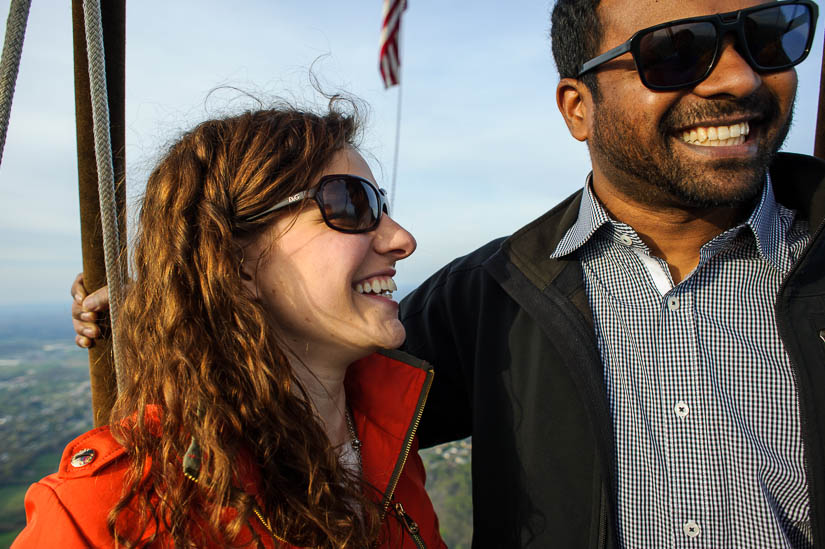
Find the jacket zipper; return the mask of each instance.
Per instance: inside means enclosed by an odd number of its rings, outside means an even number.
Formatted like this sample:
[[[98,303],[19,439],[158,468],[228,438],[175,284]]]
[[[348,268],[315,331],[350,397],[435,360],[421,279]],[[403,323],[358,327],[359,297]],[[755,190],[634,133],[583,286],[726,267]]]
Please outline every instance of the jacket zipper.
[[[198,476],[200,465],[200,450],[193,436],[184,461],[184,477],[195,483],[198,483]],[[288,543],[285,539],[275,534],[268,520],[264,518],[258,506],[256,504],[253,508],[254,513],[271,537],[284,544]],[[197,464],[194,468],[186,462],[191,459],[197,452]],[[253,524],[248,523],[251,530]]]
[[[275,534],[269,522],[269,520],[264,518],[260,510],[256,505],[253,509],[254,513],[264,527],[271,536],[273,538],[277,541],[283,544],[288,544],[287,540]]]
[[[381,520],[383,521],[389,509],[398,481],[406,463],[423,411],[432,383],[434,372],[432,368],[427,370],[423,389],[418,401],[413,422],[408,432],[403,445],[400,459],[397,463],[390,480],[387,491],[384,496],[383,509],[381,516]]]
[[[420,535],[420,531],[417,524],[405,511],[401,503],[396,501],[395,506],[396,514],[399,520],[404,526],[410,535],[418,549],[426,549],[426,545]]]
[[[803,398],[807,399],[804,395],[798,379],[798,375],[799,366],[797,366],[789,354],[788,358],[791,365],[791,370],[798,393],[799,397],[800,429],[803,439],[803,448],[805,448],[803,459],[803,464],[808,480],[810,477],[811,472],[809,461],[808,443],[806,442],[808,430],[807,416],[803,404]],[[798,258],[791,270],[782,282],[777,293],[777,297],[783,293],[787,285],[788,281],[795,273],[801,261],[807,254],[807,249],[802,257]],[[811,516],[811,526],[814,545],[823,534],[819,529],[813,516]],[[810,245],[815,242],[825,228],[825,220],[823,220],[817,228],[811,235]],[[780,338],[783,342],[787,339],[783,336],[781,326],[777,324],[780,334]],[[822,332],[820,330],[820,337],[824,340]],[[811,484],[809,480],[808,481],[809,491]],[[822,517],[817,517],[820,521]]]
[[[598,545],[598,549],[606,549],[607,545],[607,499],[604,488],[601,492],[599,538]]]
[[[607,549],[607,494],[603,489],[602,492],[601,518],[599,522],[601,523],[599,534],[599,549]]]

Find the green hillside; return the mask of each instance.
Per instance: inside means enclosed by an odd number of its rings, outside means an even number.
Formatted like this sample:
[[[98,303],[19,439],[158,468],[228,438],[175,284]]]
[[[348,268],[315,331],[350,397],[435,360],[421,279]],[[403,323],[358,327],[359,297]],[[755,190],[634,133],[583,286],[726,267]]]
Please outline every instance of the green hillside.
[[[64,445],[91,427],[90,394],[86,353],[67,343],[56,343],[21,336],[13,339],[8,337],[0,342],[0,448],[0,547],[8,547],[16,534],[25,524],[23,498],[26,490],[31,483],[56,470]]]

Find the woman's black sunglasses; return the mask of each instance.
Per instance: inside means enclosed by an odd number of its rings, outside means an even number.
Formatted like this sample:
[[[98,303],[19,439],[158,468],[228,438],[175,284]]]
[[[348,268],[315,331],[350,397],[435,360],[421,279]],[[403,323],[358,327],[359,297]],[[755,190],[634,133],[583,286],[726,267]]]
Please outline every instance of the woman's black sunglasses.
[[[731,12],[676,20],[640,30],[624,43],[584,63],[578,75],[580,77],[589,71],[627,52],[632,54],[637,70],[643,84],[651,90],[672,90],[694,86],[709,76],[719,59],[724,37],[729,32],[735,32],[739,52],[755,71],[774,71],[790,68],[807,58],[813,40],[818,11],[816,4],[809,0],[792,0],[765,4]]]
[[[389,205],[384,189],[380,189],[368,180],[357,176],[345,174],[334,174],[322,177],[317,185],[311,189],[297,193],[291,196],[258,214],[248,217],[244,221],[252,221],[272,212],[301,202],[306,199],[313,198],[320,208],[325,223],[334,230],[352,234],[372,231],[378,226],[383,212],[389,214]]]

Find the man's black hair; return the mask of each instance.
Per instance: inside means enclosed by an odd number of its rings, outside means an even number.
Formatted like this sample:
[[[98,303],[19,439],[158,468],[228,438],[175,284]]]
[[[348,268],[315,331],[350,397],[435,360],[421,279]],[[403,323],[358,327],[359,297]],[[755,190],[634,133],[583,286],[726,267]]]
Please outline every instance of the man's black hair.
[[[576,78],[583,63],[598,55],[603,36],[602,24],[598,16],[597,10],[600,0],[557,0],[552,13],[550,30],[552,50],[560,78]],[[599,91],[597,82],[593,71],[582,76],[581,81],[589,88],[595,99],[599,98]]]

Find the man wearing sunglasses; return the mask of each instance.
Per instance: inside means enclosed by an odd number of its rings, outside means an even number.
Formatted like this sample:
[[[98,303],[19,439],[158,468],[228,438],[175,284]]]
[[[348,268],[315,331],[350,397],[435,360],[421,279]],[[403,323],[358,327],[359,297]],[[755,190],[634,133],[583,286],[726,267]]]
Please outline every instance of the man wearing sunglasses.
[[[825,547],[825,168],[824,163],[802,155],[777,154],[789,128],[797,83],[794,66],[806,57],[816,27],[817,5],[807,0],[764,3],[741,0],[557,0],[552,19],[553,52],[561,76],[556,101],[573,137],[588,144],[593,170],[582,190],[508,238],[497,240],[442,269],[402,303],[408,350],[436,365],[436,377],[419,432],[424,445],[473,435],[474,547],[715,547]]]

